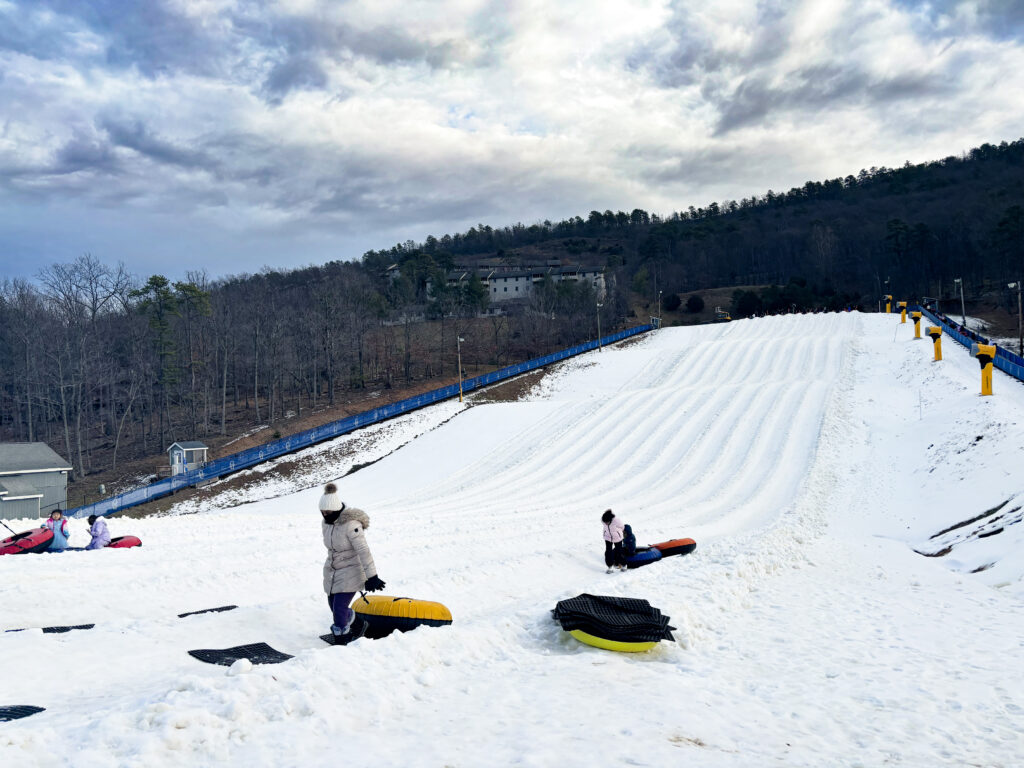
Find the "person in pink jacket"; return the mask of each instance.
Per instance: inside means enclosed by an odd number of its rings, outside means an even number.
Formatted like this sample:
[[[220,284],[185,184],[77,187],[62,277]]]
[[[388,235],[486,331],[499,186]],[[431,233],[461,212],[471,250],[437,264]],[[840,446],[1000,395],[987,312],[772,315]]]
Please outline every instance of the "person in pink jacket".
[[[626,570],[622,549],[622,543],[624,536],[624,524],[615,516],[611,509],[604,511],[602,516],[603,530],[603,535],[605,543],[605,561],[607,568],[607,573],[612,573],[614,568],[621,570]]]

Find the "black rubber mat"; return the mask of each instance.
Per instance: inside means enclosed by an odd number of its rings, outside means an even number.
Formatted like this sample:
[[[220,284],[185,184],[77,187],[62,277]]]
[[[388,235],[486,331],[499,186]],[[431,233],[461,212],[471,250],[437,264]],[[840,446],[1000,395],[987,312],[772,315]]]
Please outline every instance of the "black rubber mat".
[[[676,629],[669,625],[670,618],[642,599],[592,595],[584,593],[574,598],[559,601],[552,613],[566,631],[578,629],[600,638],[611,640],[632,642],[672,640],[671,630]]]
[[[195,658],[206,663],[229,666],[241,658],[245,658],[254,664],[272,664],[281,663],[292,658],[293,656],[277,651],[264,642],[223,649],[205,649],[189,650],[188,653]]]
[[[42,629],[43,633],[51,634],[60,633],[65,633],[74,630],[86,630],[95,627],[95,624],[84,624],[82,625],[59,626],[45,627]]]
[[[20,706],[0,706],[0,722],[4,722],[24,718],[45,710],[46,708],[26,705]]]
[[[235,605],[226,605],[223,606],[192,611],[178,614],[179,619],[180,618],[201,614],[208,613],[223,612],[235,609],[239,606]]]
[[[50,627],[43,627],[41,632],[48,634],[66,633],[75,630],[86,630],[95,627],[95,624],[84,624],[82,625],[56,626]],[[26,630],[26,628],[5,630],[5,632],[21,632]]]

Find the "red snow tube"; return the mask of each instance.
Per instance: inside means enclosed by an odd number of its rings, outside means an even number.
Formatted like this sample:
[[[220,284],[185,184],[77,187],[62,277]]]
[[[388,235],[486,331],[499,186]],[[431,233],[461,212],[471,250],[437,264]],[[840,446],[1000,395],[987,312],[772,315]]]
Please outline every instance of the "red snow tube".
[[[53,539],[53,532],[47,528],[39,528],[17,534],[0,541],[0,555],[31,553],[40,553],[48,549]]]
[[[111,548],[128,548],[141,546],[142,542],[138,537],[129,535],[113,538],[108,546]]]
[[[684,555],[694,551],[696,547],[696,542],[692,539],[686,538],[667,541],[652,546],[662,552],[662,556],[680,555]]]

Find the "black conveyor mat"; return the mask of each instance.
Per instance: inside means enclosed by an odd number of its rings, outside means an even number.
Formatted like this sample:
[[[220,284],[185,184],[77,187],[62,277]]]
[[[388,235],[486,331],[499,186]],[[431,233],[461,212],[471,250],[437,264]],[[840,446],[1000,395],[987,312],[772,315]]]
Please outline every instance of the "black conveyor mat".
[[[235,609],[239,606],[236,605],[227,605],[216,607],[198,610],[178,614],[179,619],[190,616],[207,613],[223,612]]]
[[[195,658],[206,663],[230,666],[240,658],[246,658],[254,664],[270,664],[281,663],[292,658],[293,656],[277,651],[265,643],[259,643],[251,644],[222,649],[203,649],[189,650],[188,653]]]
[[[39,712],[45,711],[46,708],[28,705],[21,705],[19,706],[0,706],[0,722],[5,722],[30,716]]]

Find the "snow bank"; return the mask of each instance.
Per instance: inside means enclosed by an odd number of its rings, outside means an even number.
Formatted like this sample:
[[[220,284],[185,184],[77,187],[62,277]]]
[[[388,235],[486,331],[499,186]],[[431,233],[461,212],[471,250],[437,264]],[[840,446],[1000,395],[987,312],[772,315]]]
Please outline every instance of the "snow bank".
[[[110,522],[112,535],[135,533],[145,541],[141,549],[0,558],[0,620],[5,628],[96,622],[95,629],[58,635],[24,632],[0,635],[5,668],[2,704],[37,704],[47,712],[0,726],[0,760],[12,765],[333,765],[342,760],[382,765],[762,765],[1013,765],[1023,762],[1020,515],[1024,388],[996,372],[996,397],[980,398],[977,363],[956,349],[932,364],[931,346],[893,316],[844,314],[779,317],[657,332],[639,341],[572,359],[544,378],[525,402],[455,406],[444,404],[312,452],[300,476],[176,510],[200,513]],[[323,555],[316,506],[321,481],[337,478],[345,500],[370,512],[369,540],[389,593],[438,600],[452,608],[454,625],[331,649],[317,640],[331,622],[319,582]],[[581,645],[561,631],[548,612],[558,600],[582,592],[643,597],[672,617],[678,639],[643,655],[614,654]],[[641,543],[692,535],[697,552],[622,574],[604,574],[599,516],[609,506],[633,526]],[[259,642],[296,656],[282,665],[233,670],[200,664],[185,651]],[[231,603],[239,609],[178,619],[176,613]]]

